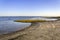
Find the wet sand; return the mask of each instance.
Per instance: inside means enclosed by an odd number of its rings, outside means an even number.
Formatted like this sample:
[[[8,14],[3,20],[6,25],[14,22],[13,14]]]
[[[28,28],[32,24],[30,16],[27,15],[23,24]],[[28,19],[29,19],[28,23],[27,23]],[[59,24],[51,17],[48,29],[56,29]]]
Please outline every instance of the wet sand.
[[[0,40],[60,40],[60,20],[56,21],[50,22],[48,22],[35,23],[31,23],[33,24],[29,27],[22,30],[20,30],[16,32],[10,33],[11,34],[0,35]]]

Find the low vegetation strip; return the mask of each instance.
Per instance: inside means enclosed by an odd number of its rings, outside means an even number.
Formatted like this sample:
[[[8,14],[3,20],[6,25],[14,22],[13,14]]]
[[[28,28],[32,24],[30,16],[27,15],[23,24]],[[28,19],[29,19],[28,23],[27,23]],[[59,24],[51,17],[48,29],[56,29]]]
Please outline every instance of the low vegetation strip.
[[[28,23],[39,22],[48,22],[45,20],[15,20],[15,22],[24,22]]]

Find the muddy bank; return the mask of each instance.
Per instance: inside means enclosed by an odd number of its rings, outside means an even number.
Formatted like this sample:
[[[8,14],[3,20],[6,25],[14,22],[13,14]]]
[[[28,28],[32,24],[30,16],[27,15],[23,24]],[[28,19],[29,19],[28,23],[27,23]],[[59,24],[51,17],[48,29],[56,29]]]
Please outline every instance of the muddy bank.
[[[36,23],[32,23],[34,24],[29,27],[19,31],[13,33],[2,35],[0,35],[0,40],[60,40],[60,19],[59,21],[47,22]]]

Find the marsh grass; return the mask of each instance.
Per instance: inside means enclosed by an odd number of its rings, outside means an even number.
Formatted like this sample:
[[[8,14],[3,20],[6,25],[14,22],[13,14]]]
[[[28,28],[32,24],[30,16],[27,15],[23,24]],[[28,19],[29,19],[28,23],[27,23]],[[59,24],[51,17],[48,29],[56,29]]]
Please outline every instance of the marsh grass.
[[[45,20],[15,20],[15,22],[24,22],[29,23],[40,22],[48,22]]]

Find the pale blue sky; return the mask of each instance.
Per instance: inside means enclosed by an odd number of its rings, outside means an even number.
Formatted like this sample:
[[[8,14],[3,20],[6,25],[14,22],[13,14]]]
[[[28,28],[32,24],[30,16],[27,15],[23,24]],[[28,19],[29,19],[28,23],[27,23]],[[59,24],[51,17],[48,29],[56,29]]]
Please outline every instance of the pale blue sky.
[[[60,0],[0,0],[0,16],[60,16]]]

